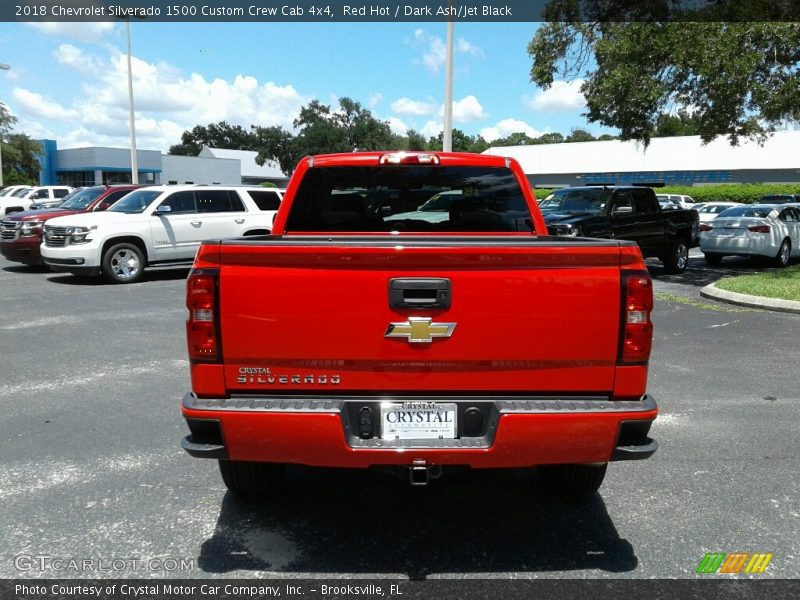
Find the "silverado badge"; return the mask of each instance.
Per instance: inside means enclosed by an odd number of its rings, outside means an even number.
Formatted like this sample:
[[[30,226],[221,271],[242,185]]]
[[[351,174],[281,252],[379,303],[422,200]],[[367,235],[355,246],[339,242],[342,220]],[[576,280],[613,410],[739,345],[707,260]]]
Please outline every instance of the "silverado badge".
[[[385,337],[393,338],[400,337],[406,338],[409,343],[430,343],[434,337],[440,337],[449,338],[455,329],[456,323],[433,323],[431,318],[425,317],[409,317],[408,322],[396,323],[390,323],[385,333]]]

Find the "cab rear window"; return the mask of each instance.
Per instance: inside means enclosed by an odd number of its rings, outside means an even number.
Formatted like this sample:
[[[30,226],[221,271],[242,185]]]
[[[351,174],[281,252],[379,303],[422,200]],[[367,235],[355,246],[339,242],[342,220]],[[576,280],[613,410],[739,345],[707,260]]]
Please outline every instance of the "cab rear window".
[[[518,181],[510,169],[490,167],[451,167],[435,165],[390,165],[377,167],[314,167],[305,174],[293,202],[286,226],[286,231],[319,232],[389,232],[394,231],[417,232],[533,232],[532,218]]]

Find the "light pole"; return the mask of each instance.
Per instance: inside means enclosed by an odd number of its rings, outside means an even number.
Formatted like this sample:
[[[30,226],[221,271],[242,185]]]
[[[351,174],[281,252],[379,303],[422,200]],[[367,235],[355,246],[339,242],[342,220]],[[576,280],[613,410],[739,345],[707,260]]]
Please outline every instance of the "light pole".
[[[3,186],[3,182],[2,161],[2,132],[0,132],[0,190]],[[0,70],[8,70],[11,68],[10,65],[4,63],[0,63]]]
[[[133,90],[131,48],[130,19],[126,17],[127,59],[128,77],[129,115],[130,125],[131,181],[134,185],[138,184],[138,162],[136,144],[135,119]]]
[[[447,33],[447,47],[446,58],[444,120],[443,127],[443,151],[448,152],[452,151],[452,115],[453,93],[453,60],[454,28],[454,21],[452,15],[448,22]],[[453,6],[451,2],[450,6],[452,11]]]

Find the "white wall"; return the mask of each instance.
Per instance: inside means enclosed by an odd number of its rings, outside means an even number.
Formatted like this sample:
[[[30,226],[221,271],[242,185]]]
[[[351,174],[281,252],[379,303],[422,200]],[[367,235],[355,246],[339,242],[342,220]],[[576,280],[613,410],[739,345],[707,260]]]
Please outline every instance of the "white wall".
[[[172,155],[162,155],[161,160],[162,171],[160,175],[160,184],[167,184],[173,181],[182,184],[189,182],[199,184],[209,184],[216,183],[228,185],[237,185],[241,183],[241,164],[239,160],[196,157]]]

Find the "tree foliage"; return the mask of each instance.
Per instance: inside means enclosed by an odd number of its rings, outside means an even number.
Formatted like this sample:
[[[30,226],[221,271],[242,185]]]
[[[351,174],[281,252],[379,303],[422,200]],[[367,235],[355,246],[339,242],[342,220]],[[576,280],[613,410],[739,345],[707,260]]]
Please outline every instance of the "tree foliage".
[[[169,147],[169,154],[180,155],[197,156],[204,147],[220,148],[240,150],[254,150],[255,139],[252,133],[238,125],[231,125],[224,121],[203,126],[198,125],[189,131],[184,131],[181,137],[181,143]]]
[[[297,133],[293,134],[280,127],[253,127],[253,133],[256,139],[257,163],[262,164],[268,160],[276,160],[285,174],[291,173],[302,156],[329,153],[391,149],[396,138],[392,133],[388,123],[375,118],[369,110],[347,97],[339,99],[339,109],[335,110],[315,99],[301,109],[300,113],[293,123]]]
[[[40,164],[37,156],[42,152],[41,145],[23,133],[10,133],[17,121],[4,103],[0,102],[0,150],[2,157],[3,185],[37,184],[39,179]]]
[[[652,138],[679,123],[665,121],[662,115],[684,109],[686,116],[681,124],[707,142],[723,134],[735,145],[741,136],[762,140],[787,121],[800,120],[800,70],[800,23],[782,22],[642,22],[580,21],[575,2],[568,2],[552,8],[547,18],[553,20],[538,29],[527,48],[532,59],[531,80],[545,89],[557,78],[585,77],[581,90],[586,98],[588,119],[620,130],[620,139],[647,142]],[[654,10],[665,3],[641,3],[637,6]]]

